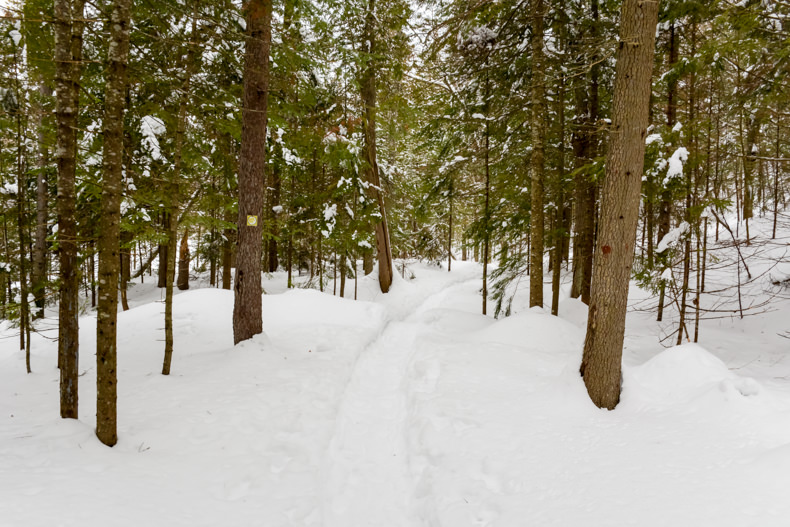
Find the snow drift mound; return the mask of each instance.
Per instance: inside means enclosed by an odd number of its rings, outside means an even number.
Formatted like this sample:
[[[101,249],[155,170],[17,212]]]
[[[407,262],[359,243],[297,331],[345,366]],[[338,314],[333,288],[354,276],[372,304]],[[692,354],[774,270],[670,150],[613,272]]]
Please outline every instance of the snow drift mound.
[[[766,401],[768,396],[758,382],[751,378],[739,376],[731,372],[721,360],[697,344],[686,344],[665,350],[641,365],[624,370],[623,403],[644,408],[663,408],[671,406],[682,405],[691,411],[701,406],[713,406],[741,401],[748,399]]]

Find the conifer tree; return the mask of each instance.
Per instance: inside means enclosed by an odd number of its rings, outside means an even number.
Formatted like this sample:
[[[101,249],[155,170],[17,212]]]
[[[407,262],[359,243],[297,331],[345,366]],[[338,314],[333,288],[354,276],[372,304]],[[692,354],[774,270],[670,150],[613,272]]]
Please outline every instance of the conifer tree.
[[[114,446],[117,441],[117,331],[118,285],[120,254],[120,234],[123,157],[123,121],[127,80],[127,65],[129,52],[131,0],[114,0],[110,17],[110,38],[108,48],[105,93],[105,111],[103,121],[103,169],[101,202],[102,228],[98,246],[99,258],[99,297],[97,319],[97,436],[106,446]]]
[[[617,45],[617,60],[610,141],[603,187],[599,233],[594,263],[590,307],[582,362],[580,371],[592,401],[599,407],[612,409],[620,402],[621,364],[628,290],[634,253],[648,120],[655,35],[658,16],[658,1],[624,0],[620,26],[620,39]]]
[[[271,0],[248,0],[244,8],[247,31],[245,50],[241,151],[239,161],[238,247],[234,291],[233,331],[235,344],[262,332],[261,266],[262,244],[261,220],[263,216],[267,113],[269,89],[269,57],[271,42],[271,27],[272,7]]]

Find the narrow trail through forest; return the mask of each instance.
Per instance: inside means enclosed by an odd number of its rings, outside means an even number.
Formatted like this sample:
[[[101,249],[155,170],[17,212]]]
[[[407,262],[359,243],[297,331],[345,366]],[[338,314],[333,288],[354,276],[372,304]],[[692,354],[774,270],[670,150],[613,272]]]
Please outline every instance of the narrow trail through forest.
[[[476,277],[460,272],[447,274],[448,278],[429,290],[410,288],[416,294],[405,299],[396,292],[385,323],[378,338],[362,351],[355,365],[338,410],[334,434],[329,446],[324,473],[324,526],[329,527],[346,527],[350,525],[386,525],[394,527],[422,525],[414,503],[416,481],[411,473],[408,443],[409,384],[408,375],[415,352],[415,341],[427,328],[419,319],[420,313],[437,305],[452,288],[465,285]]]

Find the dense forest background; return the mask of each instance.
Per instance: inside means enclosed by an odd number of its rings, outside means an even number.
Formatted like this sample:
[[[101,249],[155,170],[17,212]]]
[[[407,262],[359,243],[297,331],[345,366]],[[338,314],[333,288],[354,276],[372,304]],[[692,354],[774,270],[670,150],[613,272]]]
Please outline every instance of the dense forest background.
[[[525,1],[285,0],[261,4],[272,22],[263,100],[265,166],[259,219],[263,271],[307,276],[307,286],[351,297],[352,280],[383,266],[381,254],[398,259],[418,258],[452,265],[455,258],[482,262],[481,311],[508,316],[515,289],[530,282],[531,303],[557,312],[562,280],[571,282],[571,296],[589,303],[603,178],[611,122],[621,3],[609,1]],[[132,280],[155,280],[167,290],[165,374],[172,354],[172,288],[189,288],[189,275],[202,274],[214,287],[232,288],[242,202],[250,193],[243,185],[243,88],[252,75],[245,67],[245,48],[255,29],[237,1],[7,1],[0,24],[0,159],[2,232],[0,282],[1,316],[19,324],[22,349],[47,305],[59,303],[63,370],[69,372],[69,332],[81,310],[118,304],[127,310],[125,290]],[[658,319],[672,305],[673,341],[698,340],[700,321],[734,309],[729,304],[700,311],[701,295],[738,296],[740,314],[762,307],[741,303],[740,290],[705,290],[705,266],[722,264],[707,252],[710,235],[737,246],[750,243],[750,220],[760,215],[780,219],[787,202],[790,3],[782,1],[719,1],[661,1],[654,56],[634,277],[658,296]],[[730,263],[745,282],[753,279],[743,259]],[[543,280],[552,282],[552,297],[543,299]]]

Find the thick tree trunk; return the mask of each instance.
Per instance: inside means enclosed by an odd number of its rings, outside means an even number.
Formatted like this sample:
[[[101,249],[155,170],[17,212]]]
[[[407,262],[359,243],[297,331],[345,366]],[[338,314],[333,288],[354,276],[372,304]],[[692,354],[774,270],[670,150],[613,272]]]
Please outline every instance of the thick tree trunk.
[[[110,22],[110,37],[105,94],[105,112],[103,122],[103,136],[104,140],[103,159],[104,164],[101,201],[102,228],[98,246],[99,256],[99,293],[97,323],[97,403],[96,432],[99,439],[108,447],[117,443],[117,321],[120,233],[123,159],[123,119],[127,78],[127,65],[129,50],[131,0],[114,0]]]
[[[63,418],[78,418],[79,296],[79,273],[76,216],[76,180],[77,124],[81,70],[84,0],[55,0],[54,7],[55,22],[56,112],[57,142],[56,154],[57,166],[57,213],[58,217],[59,299],[58,352],[60,369],[60,411]]]
[[[599,407],[612,409],[619,403],[621,382],[621,364],[627,301],[638,219],[641,183],[648,119],[655,36],[658,14],[658,2],[638,0],[623,0],[620,35],[617,52],[612,121],[602,194],[601,211],[586,338],[580,371],[592,401]]]
[[[532,151],[530,165],[531,178],[530,245],[530,307],[536,306],[543,307],[543,261],[544,239],[544,188],[546,119],[544,67],[544,38],[543,31],[545,6],[543,0],[533,0],[532,5],[533,27],[531,44],[532,52],[531,127]]]
[[[375,57],[377,50],[377,21],[375,13],[375,0],[368,0],[364,31],[366,46],[365,66],[361,81],[361,95],[365,107],[363,117],[365,140],[364,150],[367,163],[366,171],[371,197],[377,201],[380,217],[375,226],[376,242],[380,289],[384,293],[388,292],[393,279],[392,257],[386,211],[376,157],[376,101],[377,97],[376,84],[376,75],[377,65]]]
[[[269,84],[269,56],[271,41],[271,27],[272,5],[271,0],[249,0],[244,7],[247,30],[245,53],[241,149],[239,161],[239,202],[237,260],[234,293],[233,331],[235,344],[262,332],[262,301],[261,270],[262,236],[261,220],[263,215],[266,145],[266,134]]]

